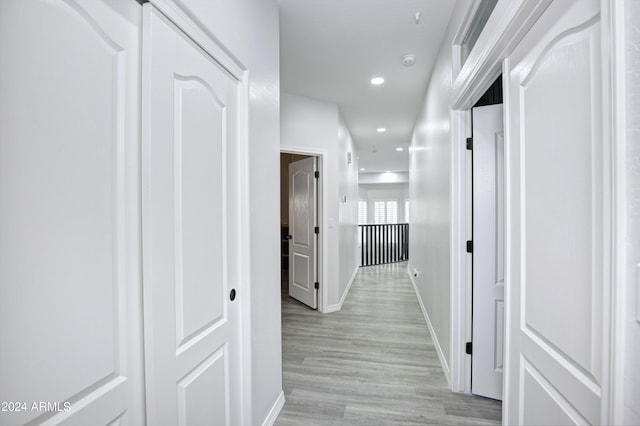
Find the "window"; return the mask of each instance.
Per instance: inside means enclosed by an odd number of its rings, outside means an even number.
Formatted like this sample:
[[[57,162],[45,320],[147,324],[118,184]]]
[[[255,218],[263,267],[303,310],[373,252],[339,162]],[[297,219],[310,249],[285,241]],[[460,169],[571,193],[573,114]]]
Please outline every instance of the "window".
[[[358,204],[358,224],[361,225],[367,224],[367,201],[359,201]]]
[[[374,224],[397,224],[397,201],[376,201],[374,204]]]
[[[386,204],[386,223],[389,224],[394,224],[398,223],[397,216],[397,202],[395,201],[387,201]]]
[[[409,200],[405,200],[405,223],[409,223]]]

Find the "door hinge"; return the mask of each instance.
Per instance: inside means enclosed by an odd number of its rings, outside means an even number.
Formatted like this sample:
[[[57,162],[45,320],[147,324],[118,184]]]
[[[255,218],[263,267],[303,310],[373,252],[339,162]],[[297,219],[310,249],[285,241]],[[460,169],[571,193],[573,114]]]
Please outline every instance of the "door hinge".
[[[472,137],[468,137],[467,139],[466,137],[466,149],[468,150],[472,150],[473,146],[473,139]]]
[[[320,229],[317,225],[314,229],[314,233],[317,234],[319,234],[320,230]]]
[[[317,178],[321,177],[320,176],[320,172],[319,171],[315,171],[314,173],[314,177]]]
[[[473,253],[473,241],[466,241],[466,252],[469,253]]]
[[[315,289],[319,289],[319,282],[316,282],[314,283]]]
[[[466,342],[465,349],[466,354],[471,355],[472,355],[472,342]]]

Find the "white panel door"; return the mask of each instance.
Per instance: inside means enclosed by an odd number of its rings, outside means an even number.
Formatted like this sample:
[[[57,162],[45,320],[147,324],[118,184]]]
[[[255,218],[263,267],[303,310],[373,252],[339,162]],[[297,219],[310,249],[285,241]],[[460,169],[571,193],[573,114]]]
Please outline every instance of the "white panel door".
[[[607,424],[607,368],[608,339],[603,337],[603,330],[608,329],[606,301],[610,282],[608,270],[609,248],[606,242],[609,234],[610,184],[608,161],[609,142],[603,139],[601,48],[599,1],[581,0],[552,4],[510,58],[506,67],[508,122],[507,146],[509,230],[507,254],[508,349],[504,420],[506,424]]]
[[[316,170],[316,157],[310,157],[289,164],[289,230],[291,237],[289,241],[289,295],[312,308],[317,309],[317,290],[315,286],[317,274],[317,235],[314,231],[317,221],[317,188],[314,174]]]
[[[4,0],[0,1],[0,265],[0,425],[44,424],[143,424],[142,328],[138,191],[139,161],[138,121],[140,5],[127,0]]]
[[[237,238],[239,233],[238,182],[238,83],[214,60],[150,4],[144,5],[143,119],[143,237],[146,370],[148,422],[155,425],[236,425],[241,423],[239,398],[241,366],[239,309],[242,293],[238,280],[239,257]]]
[[[473,314],[472,393],[491,398],[501,400],[502,396],[504,336],[504,148],[503,105],[491,105],[473,108]]]

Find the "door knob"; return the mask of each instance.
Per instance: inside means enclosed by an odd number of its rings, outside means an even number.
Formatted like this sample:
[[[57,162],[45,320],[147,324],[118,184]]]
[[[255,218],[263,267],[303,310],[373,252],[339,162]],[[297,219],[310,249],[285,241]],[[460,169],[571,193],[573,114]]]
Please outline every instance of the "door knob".
[[[292,239],[292,235],[290,235],[292,234],[288,235],[287,234],[286,239],[291,240]]]
[[[236,296],[236,290],[234,289],[233,288],[230,292],[230,300],[233,301],[235,300]]]

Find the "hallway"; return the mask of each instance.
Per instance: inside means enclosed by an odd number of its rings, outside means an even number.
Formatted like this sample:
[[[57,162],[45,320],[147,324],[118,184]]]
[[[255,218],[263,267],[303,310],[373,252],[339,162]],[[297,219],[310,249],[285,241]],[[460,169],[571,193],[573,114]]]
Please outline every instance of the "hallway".
[[[501,404],[492,400],[463,394],[452,393],[449,389],[411,283],[406,273],[406,262],[360,269],[341,311],[330,314],[322,314],[310,309],[282,293],[283,382],[286,403],[275,425],[351,425],[355,424],[484,425],[501,424]]]

